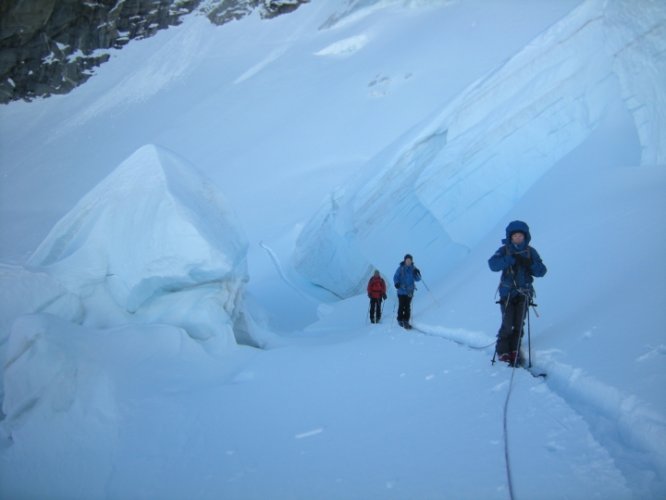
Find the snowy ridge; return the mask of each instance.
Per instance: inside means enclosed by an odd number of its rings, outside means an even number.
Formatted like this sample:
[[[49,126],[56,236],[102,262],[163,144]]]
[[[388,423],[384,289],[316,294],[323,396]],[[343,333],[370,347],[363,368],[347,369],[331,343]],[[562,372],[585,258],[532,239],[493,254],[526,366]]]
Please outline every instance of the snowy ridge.
[[[448,328],[443,326],[427,325],[416,321],[413,325],[416,330],[421,333],[446,339],[473,349],[482,350],[489,349],[491,346],[490,352],[494,351],[495,339],[482,332],[470,331],[460,328]]]
[[[656,496],[666,488],[666,478],[663,473],[666,469],[666,417],[653,409],[650,404],[631,394],[625,394],[616,388],[600,382],[580,368],[576,368],[550,359],[547,352],[536,350],[534,368],[548,374],[547,383],[550,389],[562,397],[565,401],[588,421],[591,430],[597,440],[610,450],[617,464],[636,489],[646,497]]]

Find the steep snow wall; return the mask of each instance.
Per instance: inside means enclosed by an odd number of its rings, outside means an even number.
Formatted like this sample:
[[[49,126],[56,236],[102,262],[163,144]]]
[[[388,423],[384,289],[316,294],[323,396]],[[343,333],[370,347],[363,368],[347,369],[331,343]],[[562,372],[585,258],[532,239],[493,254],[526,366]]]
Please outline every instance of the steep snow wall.
[[[645,0],[643,1],[609,1],[604,7],[603,34],[611,61],[613,73],[617,76],[622,88],[622,97],[633,116],[642,147],[641,161],[643,165],[666,165],[666,108],[665,104],[666,84],[666,4],[657,0]]]
[[[131,323],[160,322],[184,327],[191,336],[203,340],[217,335],[233,341],[232,325],[238,314],[238,306],[246,276],[246,239],[218,190],[177,157],[155,146],[149,145],[139,149],[91,191],[66,215],[60,220],[29,260],[27,269],[47,274],[80,300],[82,305],[81,322],[87,326],[108,327]],[[51,312],[66,317],[62,314],[52,305]]]
[[[393,267],[402,255],[398,254],[394,263],[377,260],[375,249],[389,244],[403,251],[412,251],[408,245],[417,246],[423,256],[440,262],[438,273],[452,269],[545,172],[588,138],[601,122],[607,110],[618,102],[630,112],[640,143],[640,163],[645,166],[666,163],[666,67],[663,55],[666,50],[666,5],[662,2],[609,2],[590,0],[552,27],[490,75],[472,85],[426,123],[406,135],[373,160],[355,180],[334,195],[335,202],[322,207],[301,232],[294,257],[294,266],[311,281],[344,297],[360,292],[370,269]]]

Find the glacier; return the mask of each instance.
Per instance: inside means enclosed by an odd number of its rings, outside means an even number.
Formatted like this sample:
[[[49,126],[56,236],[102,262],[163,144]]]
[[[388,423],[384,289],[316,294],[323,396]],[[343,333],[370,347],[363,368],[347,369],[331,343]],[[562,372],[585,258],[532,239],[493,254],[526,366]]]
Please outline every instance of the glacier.
[[[506,469],[511,458],[516,498],[663,498],[666,490],[665,308],[666,232],[658,217],[665,211],[666,171],[663,160],[663,2],[548,0],[458,1],[335,0],[309,3],[269,24],[250,17],[216,30],[198,17],[118,52],[86,85],[65,96],[0,109],[0,261],[0,308],[0,352],[4,377],[0,423],[0,496],[10,498],[424,498],[508,498]],[[485,263],[502,238],[506,221],[525,218],[550,274],[537,284],[540,317],[531,316],[532,364],[549,375],[545,380],[489,362],[500,317],[493,297],[498,278]],[[395,325],[395,293],[389,293],[381,325],[368,324],[366,296],[360,292],[373,267],[389,275],[405,252],[413,253],[427,283],[414,294],[412,332]]]
[[[370,269],[391,267],[398,262],[388,262],[377,257],[375,249],[400,240],[406,253],[410,245],[420,247],[424,259],[439,258],[442,262],[438,276],[445,275],[459,264],[470,250],[551,167],[580,145],[597,129],[610,109],[619,102],[631,115],[641,148],[635,153],[641,166],[663,165],[666,157],[666,117],[663,106],[653,104],[666,102],[666,65],[663,54],[666,49],[666,6],[659,2],[642,2],[638,8],[630,2],[587,1],[537,38],[498,69],[468,87],[460,95],[365,165],[357,178],[330,196],[301,232],[294,255],[294,267],[308,280],[345,298],[362,291],[362,284]]]

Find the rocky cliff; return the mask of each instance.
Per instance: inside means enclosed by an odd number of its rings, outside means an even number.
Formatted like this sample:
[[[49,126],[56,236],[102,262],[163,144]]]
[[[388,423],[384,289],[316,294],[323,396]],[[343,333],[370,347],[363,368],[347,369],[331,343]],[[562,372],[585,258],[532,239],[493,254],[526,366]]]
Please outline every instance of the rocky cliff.
[[[243,17],[257,11],[262,18],[268,19],[294,10],[310,0],[137,0],[3,0],[0,4],[0,103],[66,93],[84,82],[92,75],[95,68],[109,59],[108,49],[122,47],[133,39],[150,37],[158,31],[180,23],[185,15],[195,12],[205,15],[215,24],[220,25]]]

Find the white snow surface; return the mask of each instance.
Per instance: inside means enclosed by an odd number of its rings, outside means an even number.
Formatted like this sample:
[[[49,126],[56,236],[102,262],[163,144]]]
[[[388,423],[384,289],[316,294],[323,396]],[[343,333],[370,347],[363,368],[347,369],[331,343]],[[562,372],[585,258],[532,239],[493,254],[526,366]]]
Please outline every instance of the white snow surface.
[[[666,5],[654,0],[334,1],[307,3],[291,14],[267,21],[252,17],[217,28],[195,14],[179,26],[128,45],[71,94],[0,108],[0,355],[3,359],[0,424],[0,498],[434,499],[438,498],[659,499],[666,497],[666,311],[666,227],[666,151]],[[513,219],[525,220],[549,272],[536,282],[538,307],[530,312],[525,350],[540,378],[490,362],[500,317],[493,296],[499,278],[485,264]],[[375,267],[390,283],[394,270],[408,251],[425,276],[414,297],[411,332],[399,328],[393,319],[397,302],[391,290],[380,325],[369,324],[364,285]]]

